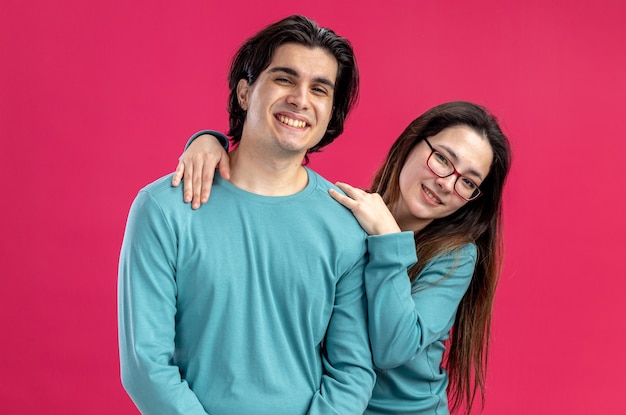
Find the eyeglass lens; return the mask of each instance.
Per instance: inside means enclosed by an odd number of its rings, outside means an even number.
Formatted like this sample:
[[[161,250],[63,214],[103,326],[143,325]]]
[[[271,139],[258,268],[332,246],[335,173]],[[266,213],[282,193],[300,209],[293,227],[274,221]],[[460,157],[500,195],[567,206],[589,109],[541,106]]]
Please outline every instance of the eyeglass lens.
[[[478,186],[470,179],[457,173],[454,166],[451,161],[447,159],[444,155],[433,149],[431,154],[427,161],[429,168],[436,174],[441,177],[446,177],[454,174],[457,176],[454,185],[455,191],[463,198],[467,200],[471,200],[477,197],[480,193]]]

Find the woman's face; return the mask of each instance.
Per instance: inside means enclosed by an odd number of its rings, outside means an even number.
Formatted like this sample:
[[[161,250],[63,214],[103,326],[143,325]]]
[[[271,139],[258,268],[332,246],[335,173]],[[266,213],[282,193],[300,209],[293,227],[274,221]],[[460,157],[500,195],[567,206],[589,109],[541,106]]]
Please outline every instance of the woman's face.
[[[481,136],[468,126],[461,125],[446,128],[436,135],[429,137],[428,141],[435,151],[445,158],[463,178],[459,178],[458,174],[452,174],[446,177],[440,177],[429,168],[427,161],[432,151],[426,142],[422,141],[413,148],[402,169],[399,176],[400,198],[391,208],[400,226],[403,230],[417,231],[422,229],[435,219],[442,218],[448,216],[469,202],[462,198],[455,190],[455,184],[458,178],[460,186],[465,177],[479,186],[484,180],[489,172],[493,157],[493,151],[487,139]]]

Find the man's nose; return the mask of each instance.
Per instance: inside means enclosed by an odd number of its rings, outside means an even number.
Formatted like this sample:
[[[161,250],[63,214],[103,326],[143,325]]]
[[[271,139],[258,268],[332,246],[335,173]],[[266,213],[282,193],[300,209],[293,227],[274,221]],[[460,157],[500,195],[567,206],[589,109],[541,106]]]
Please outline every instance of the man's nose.
[[[304,86],[297,86],[292,89],[288,97],[288,103],[294,106],[298,109],[302,110],[308,108],[308,89]]]

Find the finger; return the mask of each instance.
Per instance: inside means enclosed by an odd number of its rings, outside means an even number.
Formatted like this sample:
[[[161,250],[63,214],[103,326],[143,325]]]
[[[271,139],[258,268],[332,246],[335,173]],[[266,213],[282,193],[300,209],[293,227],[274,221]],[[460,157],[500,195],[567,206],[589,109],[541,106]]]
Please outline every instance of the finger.
[[[206,203],[210,196],[210,192],[212,187],[215,169],[210,169],[204,168],[202,176],[202,185],[200,201],[202,203]]]
[[[192,196],[192,209],[198,209],[200,206],[201,192],[202,188],[202,184],[204,165],[204,159],[201,157],[194,157],[193,161],[194,169],[192,183],[193,183]]]
[[[220,173],[221,176],[225,179],[230,180],[230,166],[229,157],[228,153],[225,152],[222,156],[220,161],[218,165],[218,169]]]
[[[184,172],[183,181],[184,200],[186,204],[187,203],[191,202],[192,198],[192,194],[193,186],[192,182],[193,178],[193,164],[190,163],[186,168]]]
[[[185,166],[183,161],[179,160],[178,164],[175,170],[174,174],[172,178],[172,186],[176,187],[179,185],[182,178],[185,170]]]
[[[355,201],[351,198],[344,195],[338,192],[334,189],[329,189],[329,193],[333,199],[334,199],[341,204],[347,208],[351,210],[353,209],[355,205]]]
[[[346,183],[341,182],[337,182],[336,185],[338,187],[351,198],[353,199],[357,199],[359,197],[363,196],[366,192],[360,189],[354,187]]]

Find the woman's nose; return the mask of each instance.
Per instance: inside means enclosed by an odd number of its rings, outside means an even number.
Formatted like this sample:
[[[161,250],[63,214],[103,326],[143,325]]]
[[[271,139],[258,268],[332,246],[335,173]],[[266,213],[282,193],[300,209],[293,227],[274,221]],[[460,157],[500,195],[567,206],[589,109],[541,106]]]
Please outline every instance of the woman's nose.
[[[450,193],[454,191],[454,187],[457,179],[456,173],[455,175],[454,173],[450,175],[445,177],[437,177],[436,182],[440,187],[443,190]]]

